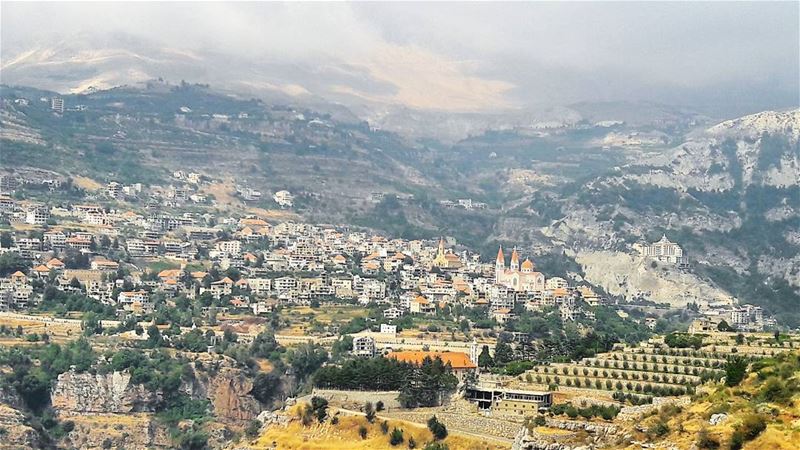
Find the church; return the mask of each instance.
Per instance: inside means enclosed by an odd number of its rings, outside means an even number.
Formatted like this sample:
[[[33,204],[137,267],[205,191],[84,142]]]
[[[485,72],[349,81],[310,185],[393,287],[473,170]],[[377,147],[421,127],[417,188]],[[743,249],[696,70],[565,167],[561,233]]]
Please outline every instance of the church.
[[[495,270],[495,282],[517,291],[541,291],[545,289],[545,277],[541,272],[537,272],[534,264],[529,258],[520,264],[518,252],[515,247],[512,251],[510,265],[506,268],[504,252],[501,246],[498,252]]]
[[[444,239],[440,239],[436,256],[432,262],[432,266],[442,269],[457,269],[461,268],[463,264],[458,256],[451,252],[446,252],[445,249]]]

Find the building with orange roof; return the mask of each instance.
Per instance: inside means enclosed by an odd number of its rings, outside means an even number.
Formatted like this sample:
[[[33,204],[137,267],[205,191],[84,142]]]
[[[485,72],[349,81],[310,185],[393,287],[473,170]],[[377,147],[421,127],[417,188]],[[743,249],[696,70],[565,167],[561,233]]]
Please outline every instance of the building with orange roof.
[[[477,365],[466,353],[460,352],[415,351],[398,351],[389,353],[387,357],[403,362],[418,366],[422,365],[424,360],[429,357],[432,360],[437,358],[441,359],[444,364],[449,365],[452,369],[454,374],[459,380],[463,380],[468,373],[477,373]]]
[[[48,267],[52,269],[57,270],[64,269],[65,265],[63,262],[56,258],[52,258],[46,263],[44,264]]]
[[[413,313],[431,315],[435,314],[435,305],[423,296],[418,296],[410,302],[410,312]]]

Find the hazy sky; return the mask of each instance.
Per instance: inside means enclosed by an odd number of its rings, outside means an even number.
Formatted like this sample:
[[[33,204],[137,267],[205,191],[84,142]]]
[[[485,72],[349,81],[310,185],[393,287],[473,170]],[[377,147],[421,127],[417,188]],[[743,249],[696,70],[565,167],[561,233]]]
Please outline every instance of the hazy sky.
[[[2,59],[9,60],[13,52],[77,33],[125,32],[174,49],[230,54],[253,61],[323,68],[319,73],[331,79],[326,91],[346,93],[370,100],[399,103],[422,108],[462,110],[496,109],[599,100],[649,100],[714,108],[751,108],[797,106],[800,72],[800,2],[764,3],[721,2],[705,3],[439,3],[435,4],[383,3],[334,4],[196,3],[17,3],[2,1]],[[309,86],[286,79],[286,86],[301,92]],[[337,72],[350,82],[338,82]]]

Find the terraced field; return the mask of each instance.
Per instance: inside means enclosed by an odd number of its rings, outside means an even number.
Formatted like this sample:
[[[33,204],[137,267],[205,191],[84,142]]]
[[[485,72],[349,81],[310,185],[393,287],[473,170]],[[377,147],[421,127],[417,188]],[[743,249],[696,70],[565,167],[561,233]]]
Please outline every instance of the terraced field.
[[[546,389],[577,392],[600,398],[607,398],[612,395],[620,399],[624,396],[646,402],[651,401],[652,397],[673,396],[693,394],[698,386],[710,380],[719,380],[725,376],[725,366],[728,359],[735,356],[751,359],[772,356],[798,347],[798,342],[788,340],[780,343],[771,338],[758,339],[753,335],[747,343],[737,344],[730,342],[728,337],[713,336],[708,339],[709,344],[698,349],[688,348],[670,348],[656,340],[643,346],[635,347],[620,347],[610,352],[601,354],[575,362],[537,365],[511,382],[512,386],[522,389]]]

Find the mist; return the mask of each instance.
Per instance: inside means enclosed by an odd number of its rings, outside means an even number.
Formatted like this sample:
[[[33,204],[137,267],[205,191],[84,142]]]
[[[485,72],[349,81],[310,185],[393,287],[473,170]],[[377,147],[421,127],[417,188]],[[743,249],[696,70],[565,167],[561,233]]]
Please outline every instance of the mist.
[[[17,80],[19,68],[32,63],[25,53],[72,43],[86,47],[108,44],[110,36],[125,36],[126,45],[152,47],[195,57],[202,70],[176,69],[174,75],[197,81],[223,82],[238,77],[224,69],[251,67],[268,84],[294,96],[315,95],[332,100],[460,112],[501,111],[584,102],[609,101],[654,101],[686,106],[722,115],[800,106],[800,6],[797,2],[757,3],[566,3],[416,4],[142,3],[25,3],[3,2],[0,52],[4,82]],[[74,55],[62,50],[49,52],[48,60],[36,59],[33,64],[76,62]],[[220,55],[239,62],[226,66],[218,63]]]

